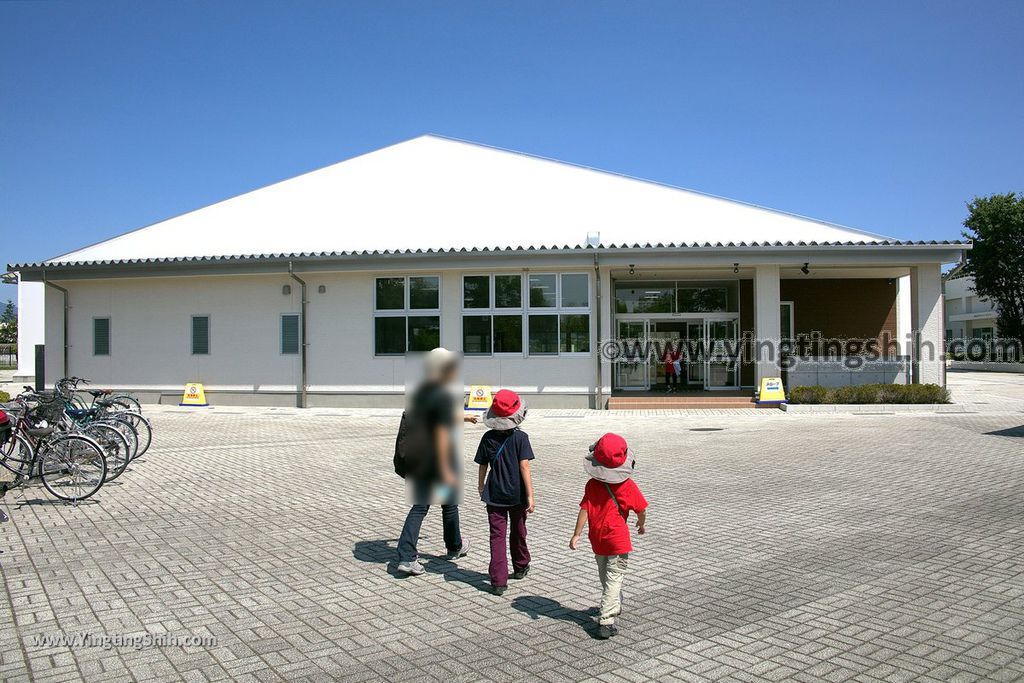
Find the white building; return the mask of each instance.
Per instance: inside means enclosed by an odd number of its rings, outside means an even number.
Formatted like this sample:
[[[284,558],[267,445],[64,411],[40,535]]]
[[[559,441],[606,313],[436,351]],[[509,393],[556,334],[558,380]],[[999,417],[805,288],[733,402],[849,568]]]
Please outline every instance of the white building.
[[[962,268],[958,267],[948,273],[944,279],[945,319],[945,332],[947,340],[961,340],[980,339],[988,341],[996,337],[998,310],[995,302],[980,296],[974,290],[974,279],[964,274]]]
[[[179,399],[185,381],[202,381],[212,402],[318,405],[397,405],[404,388],[407,355],[439,344],[466,353],[466,382],[515,388],[533,405],[605,406],[610,396],[653,389],[665,381],[661,360],[614,364],[600,352],[605,342],[637,337],[738,342],[744,333],[771,341],[817,331],[827,338],[898,339],[864,370],[856,373],[823,361],[825,345],[815,341],[810,360],[787,373],[789,384],[906,381],[944,383],[941,265],[959,260],[969,245],[953,242],[907,242],[764,208],[566,163],[444,138],[424,136],[293,178],[43,262],[11,265],[26,281],[45,282],[47,381],[73,374],[166,401]],[[747,345],[741,358],[694,360],[684,369],[684,387],[694,391],[747,391],[762,376],[780,375],[779,360],[771,350]]]

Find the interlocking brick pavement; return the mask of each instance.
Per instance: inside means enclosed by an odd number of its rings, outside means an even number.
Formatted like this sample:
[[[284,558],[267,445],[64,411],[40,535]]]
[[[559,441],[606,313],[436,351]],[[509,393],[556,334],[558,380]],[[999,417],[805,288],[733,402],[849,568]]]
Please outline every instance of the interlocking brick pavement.
[[[499,598],[486,593],[486,515],[477,500],[462,506],[463,527],[475,550],[458,564],[443,560],[439,511],[430,511],[421,543],[429,574],[408,580],[394,576],[394,547],[406,509],[402,484],[389,469],[397,414],[383,410],[220,409],[200,411],[154,409],[155,443],[149,455],[80,507],[54,504],[39,487],[9,493],[2,508],[12,519],[0,526],[4,599],[0,601],[0,679],[54,681],[346,680],[351,681],[711,681],[715,680],[880,681],[1019,680],[1024,676],[1024,412],[912,416],[796,416],[774,411],[698,415],[535,411],[524,424],[534,444],[538,510],[529,521],[532,573]],[[625,586],[623,633],[610,641],[594,640],[593,614],[600,593],[593,556],[566,547],[585,479],[580,461],[589,443],[607,430],[626,436],[638,459],[638,482],[651,503],[648,533],[637,540]],[[75,647],[39,644],[36,638],[62,634],[208,636],[217,640],[209,647]],[[468,463],[483,428],[469,425],[464,448]]]

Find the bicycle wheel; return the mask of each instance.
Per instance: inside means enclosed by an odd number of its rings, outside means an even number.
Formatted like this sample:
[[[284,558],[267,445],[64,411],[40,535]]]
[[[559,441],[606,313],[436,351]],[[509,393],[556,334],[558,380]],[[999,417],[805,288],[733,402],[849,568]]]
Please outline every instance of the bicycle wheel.
[[[23,477],[27,478],[31,476],[31,466],[34,459],[34,452],[32,446],[22,435],[15,433],[10,436],[6,442],[0,444],[0,461],[4,465],[0,472],[6,470],[11,472],[19,478]]]
[[[41,445],[38,457],[40,462],[41,476],[44,486],[51,494],[60,499],[75,502],[89,498],[103,485],[106,473],[106,461],[101,448],[95,440],[82,434],[61,434]]]
[[[115,419],[127,421],[135,429],[138,434],[139,446],[135,458],[141,457],[147,451],[150,446],[152,438],[152,431],[151,424],[148,419],[137,413],[133,412],[119,412],[114,414]]]
[[[124,434],[111,424],[97,422],[91,424],[83,430],[85,434],[93,438],[101,447],[107,462],[106,481],[112,481],[122,474],[131,458],[132,452],[130,444]]]
[[[139,437],[137,432],[130,422],[118,419],[114,416],[108,416],[101,421],[105,424],[109,424],[122,433],[129,445],[129,461],[135,458],[139,447]]]

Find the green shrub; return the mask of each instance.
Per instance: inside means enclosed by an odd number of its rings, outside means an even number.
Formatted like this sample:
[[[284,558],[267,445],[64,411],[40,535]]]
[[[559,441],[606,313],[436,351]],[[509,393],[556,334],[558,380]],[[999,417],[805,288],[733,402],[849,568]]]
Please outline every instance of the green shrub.
[[[830,389],[827,398],[827,403],[836,404],[853,404],[858,402],[858,392],[856,387],[848,385]]]
[[[11,397],[10,396],[7,392],[1,391],[0,392],[0,403],[2,403],[9,402]]]
[[[950,402],[950,394],[947,390],[935,384],[913,384],[904,386],[906,399],[903,403],[926,404],[944,404]]]
[[[788,399],[788,403],[799,404],[821,404],[826,402],[828,391],[824,386],[799,386],[791,389]]]
[[[915,384],[907,385],[885,384],[866,384],[827,388],[819,385],[794,387],[789,393],[788,402],[792,404],[944,404],[950,403],[949,391],[935,384]]]

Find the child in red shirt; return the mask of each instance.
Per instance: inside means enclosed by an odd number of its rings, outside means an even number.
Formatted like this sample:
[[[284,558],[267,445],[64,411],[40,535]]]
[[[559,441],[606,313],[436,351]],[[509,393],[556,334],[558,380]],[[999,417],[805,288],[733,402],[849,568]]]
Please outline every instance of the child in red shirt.
[[[645,531],[647,501],[631,478],[636,463],[624,439],[619,435],[608,433],[590,447],[590,453],[584,463],[584,468],[591,478],[586,485],[574,532],[569,544],[572,550],[576,549],[585,523],[589,526],[589,537],[597,563],[603,591],[599,617],[599,637],[605,639],[617,634],[618,630],[614,623],[621,610],[621,588],[632,546],[627,520],[630,510],[637,514],[637,533],[643,535]]]

